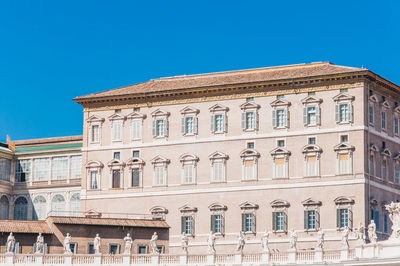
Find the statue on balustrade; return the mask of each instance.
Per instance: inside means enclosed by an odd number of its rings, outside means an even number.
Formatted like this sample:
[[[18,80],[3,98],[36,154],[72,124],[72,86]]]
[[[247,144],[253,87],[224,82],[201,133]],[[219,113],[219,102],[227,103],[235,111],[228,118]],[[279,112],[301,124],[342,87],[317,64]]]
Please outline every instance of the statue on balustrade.
[[[317,249],[321,250],[323,249],[324,241],[324,233],[322,229],[323,228],[319,228],[318,233],[317,248]]]
[[[130,235],[130,233],[126,233],[128,234],[124,237],[123,241],[124,239],[125,245],[124,254],[128,255],[132,253],[131,252],[133,241]]]
[[[208,243],[208,254],[215,254],[216,250],[215,249],[215,244],[216,238],[215,234],[211,231],[210,232],[207,243]]]
[[[298,237],[297,233],[293,230],[291,230],[290,233],[290,249],[294,249],[294,251],[297,247],[297,241]]]
[[[362,222],[360,222],[358,227],[357,230],[357,239],[363,244],[365,244],[365,229],[363,225],[362,226]]]
[[[12,232],[11,232],[8,237],[7,240],[7,253],[14,253],[15,242],[15,238]]]
[[[268,247],[269,241],[269,233],[267,230],[263,235],[261,239],[261,245],[264,252],[269,252],[269,245]]]
[[[94,237],[93,247],[94,245],[94,250],[95,254],[101,254],[100,248],[101,244],[101,239],[99,235],[100,234],[96,234],[95,239]]]
[[[43,254],[44,252],[44,238],[42,234],[40,232],[37,237],[36,244],[36,249],[35,253],[38,254]]]
[[[73,253],[71,251],[70,243],[71,241],[71,237],[69,233],[67,233],[64,239],[63,247],[64,249],[64,254],[69,254]]]
[[[158,237],[157,232],[154,232],[150,241],[150,243],[152,250],[152,254],[159,254],[159,251],[157,247],[157,243]]]
[[[342,249],[348,249],[349,247],[348,239],[349,233],[349,228],[346,226],[343,231],[342,234],[341,243],[342,241]]]
[[[376,244],[377,240],[376,227],[376,225],[374,221],[375,220],[371,220],[370,224],[368,226],[368,237],[370,241],[370,243],[375,244]]]
[[[244,235],[242,231],[240,231],[239,234],[238,238],[238,242],[237,246],[236,251],[242,253],[244,248],[245,243],[245,239]]]
[[[189,240],[186,234],[184,233],[186,232],[182,232],[181,241],[182,248],[184,253],[187,253],[188,251],[188,242]]]
[[[400,203],[396,203],[392,202],[389,204],[384,206],[389,213],[389,217],[392,223],[392,235],[390,236],[390,240],[400,240]]]

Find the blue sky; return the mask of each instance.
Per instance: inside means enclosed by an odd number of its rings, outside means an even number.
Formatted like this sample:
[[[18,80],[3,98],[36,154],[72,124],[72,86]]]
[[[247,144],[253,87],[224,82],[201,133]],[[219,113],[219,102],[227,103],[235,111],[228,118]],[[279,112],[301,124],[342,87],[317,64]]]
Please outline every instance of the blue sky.
[[[5,0],[0,2],[0,141],[5,141],[7,133],[12,140],[82,134],[82,107],[72,101],[73,97],[144,81],[149,79],[174,75],[190,74],[319,61],[330,61],[337,64],[359,67],[363,66],[400,85],[400,44],[400,21],[396,16],[400,10],[400,1],[193,1],[49,1]]]

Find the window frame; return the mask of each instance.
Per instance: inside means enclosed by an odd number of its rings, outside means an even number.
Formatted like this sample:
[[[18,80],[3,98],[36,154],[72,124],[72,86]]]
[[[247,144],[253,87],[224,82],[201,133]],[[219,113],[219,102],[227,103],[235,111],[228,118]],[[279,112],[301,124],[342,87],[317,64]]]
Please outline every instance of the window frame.
[[[259,207],[257,204],[251,203],[247,201],[243,203],[239,205],[239,206],[241,210],[241,231],[245,234],[250,234],[255,235],[257,231],[256,228],[256,213]],[[251,230],[247,231],[246,229],[247,221],[247,216],[251,217]]]
[[[334,200],[334,201],[336,208],[336,226],[337,230],[343,230],[346,226],[341,226],[342,224],[342,216],[341,210],[347,210],[347,226],[350,229],[354,228],[353,227],[353,213],[352,209],[354,204],[355,203],[353,199],[346,197],[339,197]]]
[[[134,111],[126,116],[126,120],[130,120],[130,140],[133,142],[142,140],[143,136],[143,128],[144,118],[145,120],[147,116],[145,114],[141,114],[140,111],[135,111],[135,108]],[[135,136],[134,125],[136,123],[138,123],[139,126],[138,133],[139,136]]]
[[[185,233],[185,235],[193,237],[195,236],[195,216],[197,212],[197,208],[186,205],[185,205],[180,208],[179,209],[179,210],[181,214],[181,234],[184,233]],[[190,230],[188,231],[186,226],[187,224],[187,220],[189,219]]]
[[[306,200],[302,202],[304,209],[304,229],[306,232],[313,231],[318,231],[320,227],[320,207],[323,203],[320,201],[313,200],[309,198],[309,199]],[[309,219],[310,212],[314,212],[315,220],[314,228],[310,228]]]
[[[279,200],[275,200],[270,203],[272,210],[272,231],[275,233],[287,233],[288,231],[288,210],[290,206],[290,203],[284,200],[277,199]],[[283,229],[278,229],[278,213],[282,213],[283,215]]]
[[[87,180],[86,189],[89,190],[100,190],[101,188],[101,183],[102,185],[101,179],[102,173],[102,169],[104,166],[101,162],[92,160],[93,161],[89,161],[85,166],[86,170],[86,176],[90,178],[86,178]],[[97,172],[98,188],[96,189],[91,189],[91,172]]]
[[[314,144],[309,144],[305,146],[304,145],[303,152],[302,150],[304,157],[304,177],[318,177],[322,174],[320,173],[321,167],[321,162],[320,158],[321,158],[322,149],[318,146]],[[311,157],[315,157],[315,161],[314,165],[315,169],[314,170],[315,174],[311,175],[311,173],[309,173],[309,161],[307,160]]]
[[[242,181],[251,181],[258,180],[258,159],[261,155],[254,149],[244,149],[240,154],[240,156],[242,160]],[[247,162],[252,162],[252,173],[250,177],[248,177],[247,166],[246,167]]]
[[[286,100],[282,98],[278,98],[269,105],[272,107],[272,128],[275,129],[285,129],[290,128],[290,113],[289,109],[291,105],[291,103]],[[278,115],[278,111],[282,111],[283,113],[283,120],[284,124],[282,125],[278,125],[279,118]]]
[[[309,96],[305,98],[302,100],[303,108],[303,125],[306,127],[313,127],[320,126],[321,124],[321,107],[322,99],[318,98],[309,95]],[[310,114],[309,109],[310,108],[315,108],[315,124],[311,124],[309,114]]]
[[[291,152],[282,147],[278,147],[273,150],[272,150],[270,154],[271,154],[273,160],[272,177],[274,179],[288,179],[289,177],[289,158],[291,154]],[[283,160],[283,164],[282,164],[284,168],[283,170],[284,176],[278,176],[277,173],[278,170],[277,165],[277,160],[281,161],[282,160]]]
[[[353,102],[355,98],[355,97],[348,94],[344,92],[341,92],[341,93],[334,97],[333,99],[335,103],[334,110],[334,116],[336,124],[340,125],[345,124],[350,124],[354,123],[354,116],[353,109],[354,111]],[[346,120],[342,120],[341,117],[341,107],[339,106],[347,105],[347,115],[345,115],[349,118]]]
[[[189,106],[186,107],[180,111],[181,113],[181,134],[184,136],[193,136],[198,134],[198,115],[200,111],[199,109],[193,108]],[[188,132],[188,119],[192,119],[192,132]]]
[[[167,186],[168,184],[168,165],[170,162],[171,161],[161,156],[157,156],[151,160],[151,162],[153,165],[153,187],[162,186]],[[156,168],[161,168],[163,172],[162,171],[162,175],[163,183],[161,184],[158,182],[157,176]]]
[[[180,157],[181,167],[181,184],[185,185],[196,184],[197,182],[197,163],[199,160],[199,159],[196,155],[190,154],[184,154]],[[187,181],[186,178],[186,173],[185,166],[189,166],[188,165],[192,167],[191,172],[192,170],[191,177],[192,175],[192,179],[191,181]]]
[[[228,120],[227,113],[229,110],[229,108],[224,106],[220,104],[216,104],[209,108],[210,114],[211,112],[210,121],[210,130],[212,134],[223,134],[227,133],[228,129]],[[221,131],[217,131],[217,122],[216,117],[218,116],[221,115],[222,117],[222,127],[223,127]]]
[[[227,181],[226,177],[227,169],[227,161],[229,158],[229,156],[221,152],[219,152],[217,151],[208,156],[211,162],[210,172],[210,183],[223,183]],[[222,180],[216,180],[215,175],[215,165],[216,163],[221,164],[222,168]]]
[[[158,139],[163,139],[168,138],[169,132],[169,117],[170,113],[162,110],[160,109],[158,109],[153,112],[152,113],[152,134],[153,138]],[[161,136],[159,133],[159,126],[158,121],[162,121],[161,120],[163,121],[163,131]]]
[[[242,109],[241,118],[241,127],[243,132],[257,132],[259,129],[259,117],[258,110],[260,107],[260,105],[256,104],[253,102],[246,102],[240,106],[241,111]],[[247,117],[248,119],[248,114],[249,114],[251,113],[253,114],[252,125],[253,125],[250,129]]]
[[[213,204],[212,204],[208,207],[210,211],[210,231],[214,233],[215,235],[219,235],[224,236],[225,234],[225,214],[227,210],[227,206],[224,205],[219,203],[215,203]],[[220,231],[218,232],[216,232],[216,221],[215,217],[218,216],[222,217],[221,218],[220,225]]]

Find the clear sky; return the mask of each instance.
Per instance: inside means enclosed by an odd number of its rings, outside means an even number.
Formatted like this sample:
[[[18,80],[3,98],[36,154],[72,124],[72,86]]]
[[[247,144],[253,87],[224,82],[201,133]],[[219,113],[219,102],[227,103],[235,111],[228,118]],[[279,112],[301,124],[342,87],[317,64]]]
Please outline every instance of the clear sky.
[[[166,76],[200,73],[320,61],[330,61],[336,64],[367,68],[400,85],[400,18],[400,1],[229,1],[124,1],[78,0],[61,1],[1,0],[0,8],[0,141],[5,141],[7,133],[13,140],[82,134],[82,107],[72,101],[73,97]]]

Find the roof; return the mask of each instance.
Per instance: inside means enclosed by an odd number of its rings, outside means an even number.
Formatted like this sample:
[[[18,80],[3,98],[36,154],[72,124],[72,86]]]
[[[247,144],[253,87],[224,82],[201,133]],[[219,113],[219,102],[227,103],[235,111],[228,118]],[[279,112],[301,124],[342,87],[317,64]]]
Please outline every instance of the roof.
[[[38,145],[43,144],[41,145],[58,144],[68,142],[82,142],[83,138],[82,134],[77,136],[70,136],[58,137],[46,138],[34,139],[22,140],[18,140],[14,141],[16,146],[29,145]]]
[[[44,221],[30,221],[10,220],[0,220],[0,232],[4,232],[23,233],[35,233],[52,234],[52,230],[51,232],[49,225]]]
[[[362,72],[367,70],[363,68],[350,67],[335,65],[329,62],[316,62],[316,63],[281,66],[242,70],[192,75],[187,75],[163,78],[155,79],[149,81],[128,86],[100,92],[78,97],[73,100],[79,102],[83,100],[114,96],[119,96],[155,92],[160,92],[174,90],[193,88],[197,88],[231,84],[240,84],[244,83],[292,79],[345,73]]]
[[[97,225],[114,226],[137,227],[142,227],[163,228],[169,228],[169,225],[165,221],[161,220],[139,219],[128,219],[106,218],[98,218],[76,217],[68,217],[52,216],[47,219],[54,224],[66,224],[89,225]]]
[[[78,136],[73,136],[59,137],[47,138],[37,139],[23,140],[11,141],[15,146],[15,152],[23,152],[42,151],[51,150],[68,149],[81,148],[83,139],[82,134]]]

